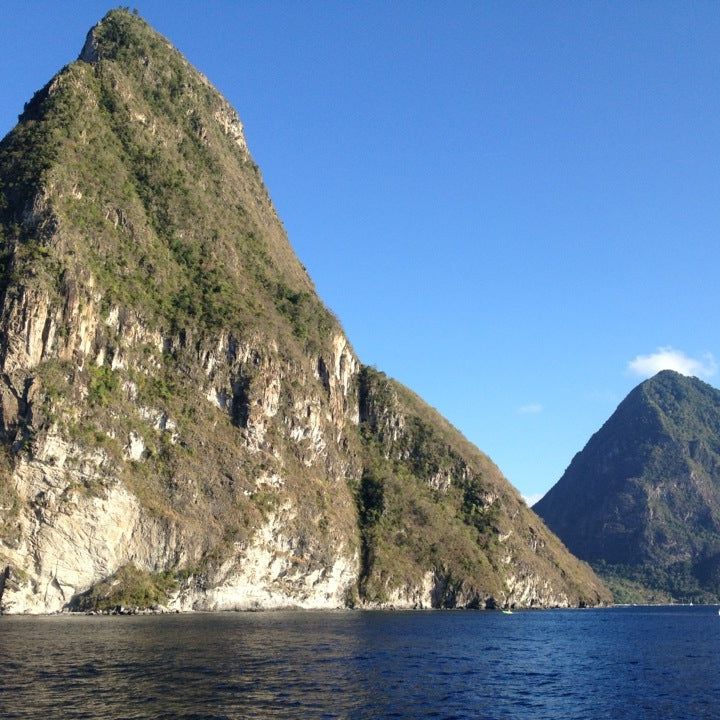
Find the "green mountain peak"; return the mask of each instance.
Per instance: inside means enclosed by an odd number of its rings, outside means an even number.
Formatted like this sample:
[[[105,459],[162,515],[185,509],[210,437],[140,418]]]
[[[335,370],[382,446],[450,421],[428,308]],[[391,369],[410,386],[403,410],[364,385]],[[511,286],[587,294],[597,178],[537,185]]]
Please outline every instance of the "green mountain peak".
[[[720,556],[720,391],[696,378],[665,370],[635,387],[571,463],[559,482],[533,508],[578,556],[588,560],[605,573],[643,584],[676,598],[693,597],[704,599],[720,597],[715,558]]]
[[[324,306],[290,244],[248,149],[236,110],[168,42],[132,13],[115,9],[93,28],[78,60],[64,68],[28,104],[18,124],[0,143],[0,507],[0,569],[12,568],[1,601],[13,612],[162,601],[179,608],[219,609],[260,607],[572,605],[607,601],[608,593],[586,564],[575,559],[524,504],[492,462],[414,394],[383,375],[361,365],[335,317]]]

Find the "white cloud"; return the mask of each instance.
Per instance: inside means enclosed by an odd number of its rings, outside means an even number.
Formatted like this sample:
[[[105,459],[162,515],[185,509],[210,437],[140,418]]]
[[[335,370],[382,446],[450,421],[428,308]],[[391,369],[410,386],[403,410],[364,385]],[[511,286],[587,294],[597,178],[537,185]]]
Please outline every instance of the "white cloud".
[[[518,408],[517,413],[522,415],[533,414],[537,414],[543,411],[543,406],[538,403],[531,403],[522,406]]]
[[[674,370],[684,375],[702,377],[706,378],[714,375],[717,370],[717,363],[711,353],[706,353],[700,358],[691,358],[681,351],[668,346],[659,348],[653,353],[646,355],[638,355],[628,363],[628,369],[633,373],[642,377],[650,377],[663,370]]]
[[[522,497],[528,507],[530,507],[541,499],[544,495],[544,493],[536,493],[534,494],[522,495]]]

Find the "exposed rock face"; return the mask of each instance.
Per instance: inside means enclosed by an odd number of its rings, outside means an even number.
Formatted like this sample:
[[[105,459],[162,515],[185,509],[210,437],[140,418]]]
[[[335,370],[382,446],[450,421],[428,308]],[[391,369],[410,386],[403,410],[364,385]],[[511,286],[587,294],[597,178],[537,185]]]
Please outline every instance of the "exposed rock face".
[[[292,507],[286,506],[273,513],[255,533],[250,544],[228,559],[215,571],[209,586],[205,577],[192,578],[184,584],[181,593],[171,602],[171,607],[183,610],[199,609],[210,610],[239,610],[295,607],[306,608],[345,607],[349,592],[356,582],[358,560],[349,547],[339,547],[326,563],[312,567],[298,561],[298,545],[303,540],[284,530],[293,513]]]
[[[593,604],[609,597],[600,583],[588,574],[588,566],[567,555],[567,551],[528,508],[492,462],[411,391],[370,368],[362,368],[359,379],[360,428],[367,452],[360,487],[360,517],[362,548],[361,592],[367,601],[407,607],[573,606],[585,601]]]
[[[28,103],[17,127],[0,144],[0,240],[3,262],[0,340],[0,568],[11,567],[0,585],[0,598],[7,612],[50,612],[92,601],[94,589],[108,602],[157,602],[180,609],[372,606],[408,607],[593,604],[609,597],[588,567],[574,559],[523,503],[492,463],[411,392],[360,364],[341,328],[321,302],[289,244],[250,155],[236,111],[167,42],[130,13],[114,10],[91,32],[78,61],[68,66]]]
[[[578,556],[592,562],[608,575],[636,582],[674,597],[709,601],[720,597],[720,391],[701,381],[665,370],[634,389],[576,457],[556,485],[533,508]]]

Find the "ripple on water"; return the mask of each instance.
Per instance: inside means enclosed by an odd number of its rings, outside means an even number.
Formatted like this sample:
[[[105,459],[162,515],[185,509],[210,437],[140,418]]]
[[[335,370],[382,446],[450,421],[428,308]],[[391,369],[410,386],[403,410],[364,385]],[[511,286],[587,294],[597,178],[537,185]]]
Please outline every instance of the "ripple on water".
[[[511,619],[498,613],[471,612],[405,613],[267,613],[119,618],[0,618],[0,694],[3,720],[52,719],[62,707],[62,717],[77,720],[161,718],[214,720],[248,718],[465,718],[555,720],[559,718],[715,718],[720,701],[720,622],[715,609],[699,608],[646,608],[515,613]]]

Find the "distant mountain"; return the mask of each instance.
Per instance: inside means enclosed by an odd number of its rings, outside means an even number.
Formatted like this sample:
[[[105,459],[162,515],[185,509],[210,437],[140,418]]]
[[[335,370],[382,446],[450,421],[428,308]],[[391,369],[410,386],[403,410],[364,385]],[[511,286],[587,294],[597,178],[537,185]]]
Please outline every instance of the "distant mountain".
[[[17,126],[0,144],[0,601],[9,613],[157,605],[186,609],[367,606],[419,607],[594,604],[610,597],[588,565],[569,555],[487,457],[409,390],[360,363],[336,318],[322,303],[279,222],[233,107],[173,47],[137,16],[118,9],[91,30],[79,59],[63,69],[26,105]]]
[[[633,389],[609,419],[574,458],[561,479],[533,508],[574,553],[587,561],[624,591],[648,587],[658,596],[679,599],[714,600],[720,598],[720,391],[702,381],[671,371],[663,371]]]

